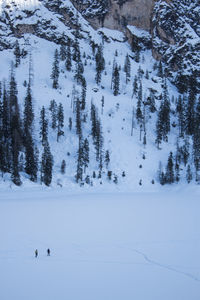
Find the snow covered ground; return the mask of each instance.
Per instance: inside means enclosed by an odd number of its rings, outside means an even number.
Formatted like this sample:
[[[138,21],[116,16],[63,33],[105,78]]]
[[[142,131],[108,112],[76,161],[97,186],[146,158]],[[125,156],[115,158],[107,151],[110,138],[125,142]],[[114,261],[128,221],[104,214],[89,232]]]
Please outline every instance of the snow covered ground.
[[[65,189],[56,190],[52,189],[42,191],[38,189],[30,190],[1,191],[0,202],[0,300],[7,300],[109,300],[200,300],[200,221],[199,214],[200,208],[199,193],[196,187],[188,189],[169,188],[162,188],[162,193],[105,193],[79,192],[71,194]],[[52,252],[51,256],[47,258],[46,251],[49,246]],[[36,247],[39,252],[38,258],[33,257]]]

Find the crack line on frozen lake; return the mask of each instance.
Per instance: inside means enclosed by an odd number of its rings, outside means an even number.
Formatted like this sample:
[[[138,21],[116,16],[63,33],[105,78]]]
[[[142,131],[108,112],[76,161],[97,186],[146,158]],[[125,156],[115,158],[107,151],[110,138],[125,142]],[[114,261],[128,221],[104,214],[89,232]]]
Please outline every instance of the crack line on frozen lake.
[[[166,265],[160,263],[150,259],[146,254],[136,249],[129,249],[132,251],[142,256],[145,260],[146,261],[151,264],[157,266],[161,268],[168,269],[166,270],[172,271],[176,273],[178,273],[188,277],[191,279],[196,280],[194,281],[200,282],[200,279],[197,277],[189,273],[187,273],[183,271],[178,270],[170,266]]]

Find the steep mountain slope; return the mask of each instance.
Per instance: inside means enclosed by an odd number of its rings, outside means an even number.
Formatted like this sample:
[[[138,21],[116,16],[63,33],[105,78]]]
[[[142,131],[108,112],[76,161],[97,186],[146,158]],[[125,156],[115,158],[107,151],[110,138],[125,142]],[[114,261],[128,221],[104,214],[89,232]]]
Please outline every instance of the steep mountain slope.
[[[11,92],[10,74],[14,74],[17,85],[20,116],[22,127],[18,135],[25,135],[24,100],[30,87],[33,100],[35,118],[32,127],[32,132],[38,164],[37,182],[43,181],[44,167],[45,143],[41,141],[41,111],[44,105],[46,119],[48,119],[48,141],[53,158],[53,185],[76,186],[76,180],[80,185],[109,186],[113,182],[122,186],[126,189],[140,187],[152,188],[159,181],[163,184],[181,180],[185,182],[189,171],[195,174],[194,179],[198,180],[199,167],[194,163],[193,150],[193,132],[185,134],[187,125],[180,125],[179,94],[175,86],[170,83],[164,74],[176,82],[177,69],[172,73],[171,55],[175,55],[176,45],[170,45],[170,39],[164,42],[163,34],[168,28],[161,29],[166,19],[164,16],[169,4],[158,1],[155,7],[154,17],[152,27],[153,37],[153,55],[162,57],[163,64],[158,65],[151,52],[151,35],[143,30],[138,29],[131,24],[128,28],[131,47],[125,33],[101,27],[96,31],[84,17],[89,9],[95,14],[102,13],[99,3],[87,1],[82,3],[81,13],[73,6],[71,1],[34,1],[4,0],[2,4],[0,20],[1,49],[0,58],[1,62],[0,81],[5,88],[1,96],[2,106],[6,88],[9,100]],[[27,171],[26,144],[22,139],[19,146],[19,172],[23,182],[29,184],[30,175]],[[63,108],[64,118],[62,131],[57,124],[53,126],[53,106]],[[187,74],[193,71],[189,64],[193,59],[197,66],[198,52],[196,56],[185,56],[188,65]],[[163,107],[165,100],[170,107],[167,113],[169,120],[164,121],[159,119],[164,113]],[[187,97],[192,98],[191,93],[186,93],[183,102],[183,114],[188,115]],[[3,180],[13,179],[12,163],[9,170],[3,172]],[[83,158],[83,151],[86,140],[89,144],[89,156]],[[171,180],[167,177],[170,159],[173,155]],[[67,53],[62,54],[63,49],[71,52],[72,58],[70,67]],[[54,70],[58,68],[57,84],[55,84]],[[159,124],[167,122],[167,130]],[[64,160],[66,165],[65,170],[60,169]],[[196,36],[192,35],[191,41],[195,41]],[[56,49],[59,56],[55,61]],[[11,61],[14,61],[15,67],[11,67]],[[99,10],[95,13],[95,4]],[[196,92],[195,101],[199,100]],[[187,151],[187,159],[183,158]]]

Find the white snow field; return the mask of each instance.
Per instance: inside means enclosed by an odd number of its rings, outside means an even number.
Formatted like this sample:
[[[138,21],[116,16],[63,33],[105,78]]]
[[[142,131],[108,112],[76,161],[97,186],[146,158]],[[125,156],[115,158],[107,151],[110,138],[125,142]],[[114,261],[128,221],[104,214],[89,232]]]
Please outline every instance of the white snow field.
[[[2,191],[0,197],[0,300],[7,300],[153,300],[200,300],[200,199],[197,186],[186,190],[175,189],[171,191],[167,188],[162,188],[163,193],[156,192],[148,193],[98,193],[84,192],[71,195],[65,189],[57,190],[52,189],[44,191],[35,190]],[[51,256],[47,258],[46,251],[49,246],[51,250]],[[38,258],[33,257],[36,247],[39,252]]]

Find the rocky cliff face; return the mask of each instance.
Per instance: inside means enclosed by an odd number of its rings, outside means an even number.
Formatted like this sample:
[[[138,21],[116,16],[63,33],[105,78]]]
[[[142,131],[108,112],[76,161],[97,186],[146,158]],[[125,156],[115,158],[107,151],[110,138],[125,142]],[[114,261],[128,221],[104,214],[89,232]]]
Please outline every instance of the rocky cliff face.
[[[94,1],[90,0],[86,1],[82,0],[80,1],[76,0],[72,0],[73,4],[80,10],[83,15],[92,25],[96,29],[103,26],[107,28],[116,30],[125,31],[127,25],[131,25],[150,31],[150,23],[154,0],[108,0]]]
[[[133,50],[140,49],[151,48],[154,58],[161,60],[165,66],[167,76],[178,85],[179,89],[184,92],[191,76],[195,78],[196,84],[200,90],[200,85],[199,81],[200,75],[200,11],[199,0],[156,0],[73,0],[69,1],[63,0],[29,0],[25,1],[17,0],[2,0],[0,19],[0,49],[9,48],[13,47],[16,37],[22,37],[25,33],[30,33],[49,40],[52,40],[58,44],[66,40],[67,36],[73,37],[73,30],[76,25],[76,15],[79,14],[79,24],[82,30],[82,36],[87,38],[91,31],[104,27],[124,32],[129,40]],[[141,36],[139,31],[131,29],[136,28],[143,29]],[[146,29],[147,35],[143,34]]]
[[[191,76],[195,86],[200,90],[200,84],[199,80],[200,76],[200,8],[198,0],[182,0],[184,1],[175,0],[172,2],[167,2],[159,0],[155,4],[153,12],[151,31],[152,37],[152,50],[154,58],[161,60],[165,63],[167,74],[177,85],[182,92],[185,92]],[[177,70],[177,73],[172,72]]]
[[[82,14],[90,23],[96,29],[103,26],[108,28],[122,31],[126,34],[133,49],[144,49],[145,47],[152,48],[152,52],[155,59],[162,61],[165,66],[166,71],[166,75],[170,77],[173,82],[177,84],[178,88],[182,92],[186,91],[190,78],[193,78],[195,86],[200,90],[200,84],[199,80],[200,76],[200,11],[199,0],[173,0],[107,0],[96,1],[88,0],[81,0],[83,1],[72,0],[73,3]],[[137,30],[131,30],[131,26],[145,30],[151,34],[151,36],[145,35],[142,32],[140,37]]]

